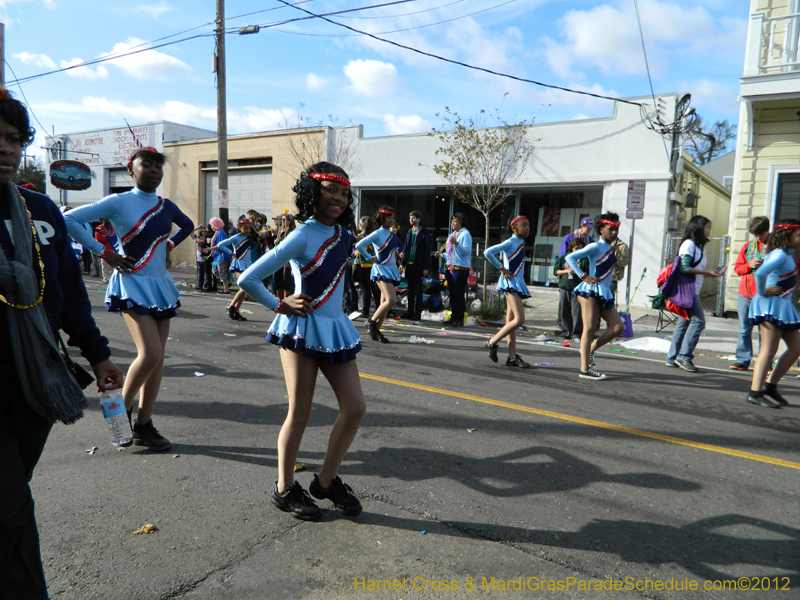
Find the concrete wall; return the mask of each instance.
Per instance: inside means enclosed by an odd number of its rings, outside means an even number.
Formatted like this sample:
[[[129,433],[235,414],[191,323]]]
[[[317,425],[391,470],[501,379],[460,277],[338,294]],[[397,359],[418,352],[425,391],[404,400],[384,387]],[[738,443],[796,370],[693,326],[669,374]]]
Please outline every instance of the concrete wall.
[[[272,185],[273,193],[272,208],[273,214],[281,213],[287,208],[294,211],[293,196],[291,190],[301,170],[300,165],[289,151],[287,139],[292,138],[299,142],[321,138],[324,134],[324,129],[271,132],[228,137],[228,160],[235,161],[268,157],[272,159]],[[202,163],[217,161],[217,143],[215,139],[168,143],[164,143],[164,153],[167,157],[164,176],[163,194],[174,202],[198,225],[204,222],[205,180]],[[174,261],[194,263],[195,259],[193,243],[183,243],[174,251]]]

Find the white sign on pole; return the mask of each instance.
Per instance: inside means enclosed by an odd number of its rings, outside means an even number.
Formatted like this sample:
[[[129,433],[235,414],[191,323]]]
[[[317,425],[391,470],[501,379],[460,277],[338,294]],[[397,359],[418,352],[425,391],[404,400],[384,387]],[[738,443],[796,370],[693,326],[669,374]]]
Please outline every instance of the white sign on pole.
[[[229,208],[228,190],[219,190],[218,193],[219,208],[223,208],[225,209]]]
[[[640,211],[644,208],[646,181],[629,181],[628,185],[627,202],[627,209]],[[628,217],[631,218],[642,218],[640,217]]]
[[[625,216],[629,219],[642,219],[643,217],[643,210],[628,210]]]

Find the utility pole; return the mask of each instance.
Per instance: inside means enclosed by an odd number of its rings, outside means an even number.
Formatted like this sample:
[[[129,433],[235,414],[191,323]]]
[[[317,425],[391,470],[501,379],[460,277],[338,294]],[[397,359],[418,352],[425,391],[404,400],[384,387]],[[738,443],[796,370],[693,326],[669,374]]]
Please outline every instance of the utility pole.
[[[0,85],[5,86],[5,79],[4,75],[5,71],[4,69],[5,63],[4,40],[4,31],[5,27],[4,23],[0,23]]]
[[[226,81],[225,36],[225,14],[224,0],[216,0],[216,52],[214,66],[217,77],[217,123],[218,145],[218,193],[219,215],[227,229],[228,213],[228,172],[227,149]]]

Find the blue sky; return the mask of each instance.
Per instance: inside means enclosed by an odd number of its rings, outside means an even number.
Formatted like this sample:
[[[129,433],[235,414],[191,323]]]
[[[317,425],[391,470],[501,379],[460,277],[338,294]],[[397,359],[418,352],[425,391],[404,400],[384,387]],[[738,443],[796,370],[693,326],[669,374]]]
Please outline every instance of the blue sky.
[[[463,115],[498,108],[507,120],[536,117],[537,123],[609,115],[612,103],[479,73],[409,52],[314,19],[267,28],[254,35],[227,37],[229,131],[235,134],[297,125],[298,119],[364,124],[366,137],[417,132],[442,124],[436,114],[447,106]],[[648,95],[649,91],[633,0],[418,0],[331,18],[353,27],[448,58],[547,83],[619,97]],[[215,129],[215,80],[210,68],[215,38],[206,36],[138,54],[21,83],[28,102],[46,130],[61,133],[165,119]],[[6,59],[20,79],[199,27],[174,39],[213,32],[215,0],[170,0],[142,3],[87,0],[0,0],[0,19],[6,23]],[[742,0],[638,0],[655,92],[691,92],[694,105],[706,120],[738,120],[738,78],[742,73],[749,2]],[[272,23],[305,15],[274,0],[227,0],[228,27]],[[299,6],[318,14],[381,3],[362,0],[340,1],[308,0]],[[239,19],[233,16],[274,8]],[[41,137],[31,149],[40,154]],[[21,100],[18,86],[8,84]],[[6,81],[15,79],[7,66]]]

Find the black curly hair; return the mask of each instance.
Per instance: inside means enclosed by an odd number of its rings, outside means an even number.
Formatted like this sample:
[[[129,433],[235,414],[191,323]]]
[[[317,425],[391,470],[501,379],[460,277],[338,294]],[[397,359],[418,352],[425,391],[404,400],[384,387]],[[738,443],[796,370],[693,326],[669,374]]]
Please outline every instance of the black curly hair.
[[[0,118],[8,124],[18,129],[20,136],[20,144],[24,148],[30,145],[33,141],[35,134],[35,129],[31,127],[27,109],[22,103],[14,98],[8,90],[0,86]]]
[[[334,174],[349,179],[347,173],[339,166],[323,161],[311,165],[302,173],[291,190],[295,193],[294,203],[298,210],[294,217],[297,222],[303,222],[314,216],[314,209],[320,198],[321,183],[307,175],[314,173]],[[354,199],[352,191],[348,188],[348,205],[335,222],[343,226],[350,226],[354,219]]]
[[[785,249],[789,248],[789,239],[796,229],[777,229],[778,226],[783,225],[789,225],[800,226],[800,220],[792,219],[784,219],[776,223],[776,228],[772,232],[767,243],[767,253],[775,249]]]
[[[688,240],[692,240],[699,247],[704,247],[708,240],[705,234],[705,226],[712,221],[701,215],[696,215],[690,219],[687,223],[684,235],[681,243]]]
[[[393,207],[386,205],[379,207],[379,210],[375,213],[371,219],[371,222],[374,230],[382,228],[385,221],[388,215],[380,211],[388,211],[392,213],[395,212]]]
[[[597,233],[600,234],[603,228],[608,227],[608,225],[598,222],[602,219],[608,221],[615,222],[619,221],[619,214],[611,212],[607,212],[602,214],[595,220]]]

